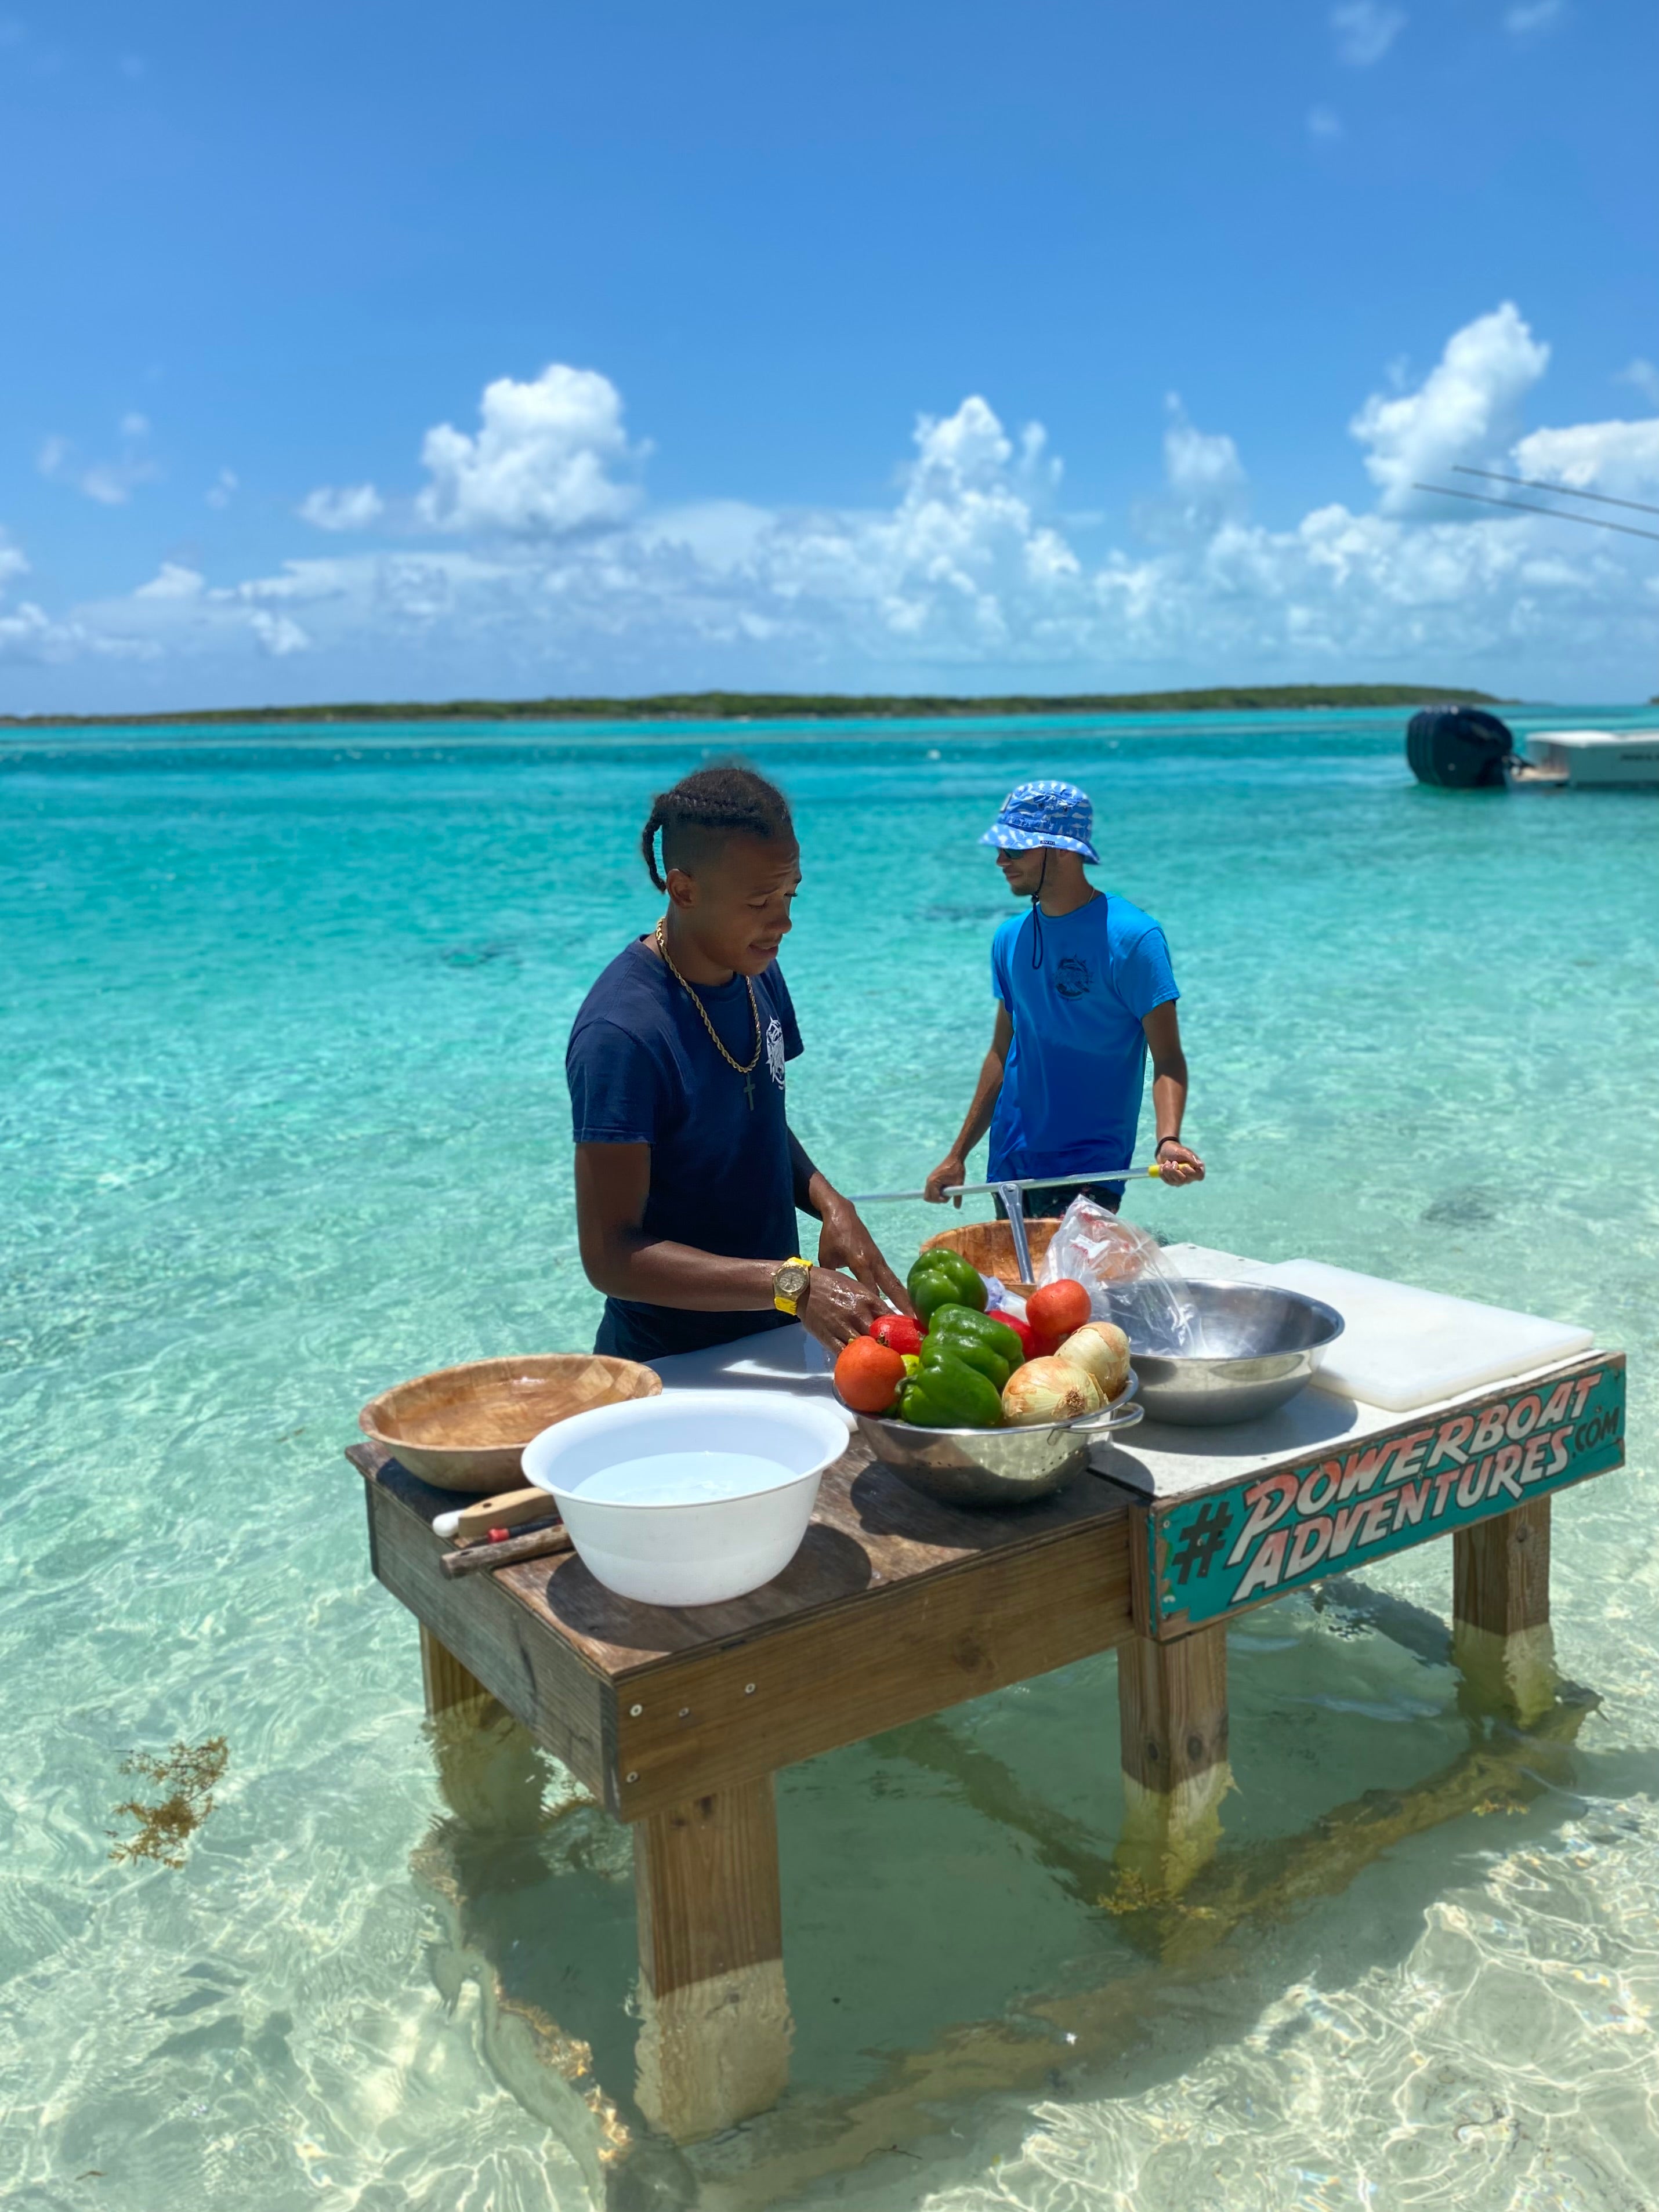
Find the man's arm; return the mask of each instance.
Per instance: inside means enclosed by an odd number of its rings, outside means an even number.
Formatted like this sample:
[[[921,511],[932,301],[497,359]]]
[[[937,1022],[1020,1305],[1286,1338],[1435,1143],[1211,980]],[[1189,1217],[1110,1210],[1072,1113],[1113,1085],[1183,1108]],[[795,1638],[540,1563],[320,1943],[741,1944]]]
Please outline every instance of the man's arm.
[[[789,1253],[763,1260],[736,1259],[643,1235],[642,1221],[650,1182],[651,1146],[647,1144],[588,1144],[575,1146],[575,1195],[580,1257],[589,1281],[606,1296],[685,1310],[713,1312],[765,1310],[772,1307],[772,1278]],[[878,1291],[836,1273],[823,1263],[811,1270],[807,1292],[798,1304],[799,1318],[810,1333],[832,1350],[868,1330],[887,1306]],[[854,1210],[813,1171],[823,1195],[857,1221]]]
[[[991,1047],[985,1058],[966,1118],[950,1152],[927,1178],[926,1195],[930,1202],[943,1203],[945,1190],[966,1180],[966,1157],[989,1127],[1005,1076],[1006,1066],[1012,1039],[1012,1021],[1006,1006],[999,1003]]]
[[[1197,1154],[1178,1141],[1188,1092],[1188,1072],[1180,1037],[1176,1003],[1171,1000],[1156,1007],[1144,1018],[1143,1024],[1152,1065],[1152,1090],[1158,1139],[1157,1157],[1163,1181],[1173,1188],[1204,1179],[1205,1165]]]

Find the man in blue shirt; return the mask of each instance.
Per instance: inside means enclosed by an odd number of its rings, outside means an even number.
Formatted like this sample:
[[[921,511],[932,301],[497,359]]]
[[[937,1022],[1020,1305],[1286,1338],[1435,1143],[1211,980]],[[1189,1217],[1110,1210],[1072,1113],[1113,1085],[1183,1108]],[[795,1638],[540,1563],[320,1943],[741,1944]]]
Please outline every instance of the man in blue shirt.
[[[1055,1217],[1082,1191],[1115,1212],[1124,1186],[1095,1179],[1100,1168],[1131,1164],[1150,1052],[1158,1134],[1155,1152],[1164,1182],[1176,1187],[1203,1178],[1203,1161],[1179,1139],[1188,1088],[1176,1012],[1178,993],[1160,926],[1123,898],[1096,890],[1083,871],[1096,863],[1091,802],[1078,787],[1045,780],[1017,786],[981,842],[997,848],[997,863],[1012,892],[1031,902],[1030,914],[1002,922],[993,940],[992,967],[997,1011],[992,1042],[965,1120],[950,1152],[927,1178],[927,1196],[935,1203],[966,1179],[966,1156],[989,1127],[989,1181],[1056,1177],[1048,1187],[1022,1194],[1026,1214]]]

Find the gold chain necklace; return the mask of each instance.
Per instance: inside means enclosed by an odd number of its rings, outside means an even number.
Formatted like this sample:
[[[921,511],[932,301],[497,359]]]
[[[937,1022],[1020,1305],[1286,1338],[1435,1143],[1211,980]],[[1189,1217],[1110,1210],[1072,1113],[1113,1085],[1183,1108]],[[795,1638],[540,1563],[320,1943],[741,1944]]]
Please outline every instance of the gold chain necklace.
[[[664,922],[659,919],[655,930],[655,942],[665,965],[690,997],[718,1052],[729,1066],[743,1079],[748,1105],[752,1112],[754,1103],[753,1073],[761,1055],[763,1040],[759,1013],[751,978],[745,978],[755,1034],[755,1048],[747,1065],[739,1064],[726,1047],[696,990],[676,968],[667,951]]]

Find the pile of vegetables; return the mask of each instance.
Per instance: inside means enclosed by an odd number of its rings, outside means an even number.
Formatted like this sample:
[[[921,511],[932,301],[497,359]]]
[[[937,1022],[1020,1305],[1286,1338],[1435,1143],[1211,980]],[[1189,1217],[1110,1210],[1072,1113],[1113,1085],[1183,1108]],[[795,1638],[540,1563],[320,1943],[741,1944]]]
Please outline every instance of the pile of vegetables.
[[[992,1427],[1048,1424],[1094,1413],[1121,1394],[1129,1373],[1127,1340],[1115,1325],[1091,1321],[1089,1293],[1081,1283],[1064,1279],[1041,1287],[1026,1301],[1026,1319],[987,1312],[988,1288],[976,1270],[960,1255],[943,1248],[921,1254],[906,1280],[916,1316],[885,1315],[870,1333],[845,1345],[836,1363],[835,1382],[842,1400],[854,1411],[902,1419],[922,1427]]]

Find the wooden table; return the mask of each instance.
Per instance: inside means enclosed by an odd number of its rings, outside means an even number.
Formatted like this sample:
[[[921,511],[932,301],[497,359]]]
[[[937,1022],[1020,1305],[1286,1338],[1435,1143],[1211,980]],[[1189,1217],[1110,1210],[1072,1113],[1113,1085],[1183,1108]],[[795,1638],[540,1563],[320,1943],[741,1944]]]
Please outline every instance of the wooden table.
[[[1624,1356],[1594,1352],[1403,1417],[1310,1391],[1272,1420],[1229,1431],[1133,1430],[1063,1496],[1013,1511],[956,1510],[916,1494],[855,1443],[828,1474],[802,1551],[775,1583],[733,1603],[677,1612],[612,1596],[570,1555],[454,1580],[442,1577],[433,1517],[455,1504],[369,1444],[348,1453],[365,1477],[374,1573],[419,1620],[428,1711],[464,1721],[496,1700],[634,1832],[641,2009],[636,2097],[653,2125],[688,2141],[767,2108],[786,2086],[789,2039],[772,1778],[777,1769],[1116,1646],[1121,1757],[1129,1800],[1118,1861],[1153,1890],[1178,1890],[1214,1850],[1228,1780],[1225,1627],[1235,1614],[1388,1553],[1452,1535],[1456,1653],[1469,1694],[1524,1724],[1554,1693],[1547,1589],[1552,1495],[1623,1462]]]

